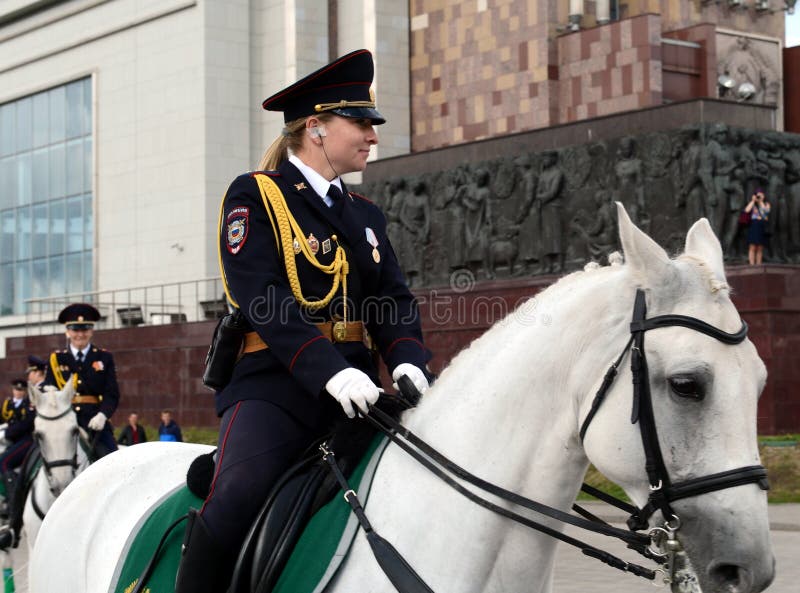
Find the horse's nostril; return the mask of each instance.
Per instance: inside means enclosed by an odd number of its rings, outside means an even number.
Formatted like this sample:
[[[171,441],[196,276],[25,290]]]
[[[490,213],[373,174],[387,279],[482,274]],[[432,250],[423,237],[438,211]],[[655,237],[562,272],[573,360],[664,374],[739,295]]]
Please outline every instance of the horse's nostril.
[[[710,574],[712,581],[715,585],[714,590],[723,593],[746,593],[751,591],[752,579],[749,571],[737,565],[731,564],[719,564],[710,569]]]

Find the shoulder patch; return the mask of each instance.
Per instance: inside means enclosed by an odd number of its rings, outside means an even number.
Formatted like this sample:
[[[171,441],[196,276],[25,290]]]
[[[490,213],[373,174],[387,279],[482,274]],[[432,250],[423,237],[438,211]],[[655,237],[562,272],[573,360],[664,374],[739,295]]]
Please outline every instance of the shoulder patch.
[[[348,192],[350,196],[358,198],[371,204],[373,203],[373,202],[364,196],[355,192],[350,191]]]
[[[226,218],[227,229],[226,232],[226,244],[228,251],[235,256],[242,248],[246,241],[249,229],[249,207],[245,206],[236,206],[230,210]]]

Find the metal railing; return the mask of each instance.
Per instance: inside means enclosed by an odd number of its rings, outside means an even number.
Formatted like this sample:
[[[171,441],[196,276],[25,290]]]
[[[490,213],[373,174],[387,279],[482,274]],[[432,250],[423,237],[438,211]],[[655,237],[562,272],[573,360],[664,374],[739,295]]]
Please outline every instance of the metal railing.
[[[26,335],[40,335],[60,332],[63,328],[57,321],[58,312],[70,303],[83,302],[91,304],[101,312],[101,319],[96,325],[97,330],[146,325],[156,325],[211,320],[221,317],[227,310],[222,283],[220,277],[210,277],[196,280],[75,293],[39,298],[27,299],[25,317]]]

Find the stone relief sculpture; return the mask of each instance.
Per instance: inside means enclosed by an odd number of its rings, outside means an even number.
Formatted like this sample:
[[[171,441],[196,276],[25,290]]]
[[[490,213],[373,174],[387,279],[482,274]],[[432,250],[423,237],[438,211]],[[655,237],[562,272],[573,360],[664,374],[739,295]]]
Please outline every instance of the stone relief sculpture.
[[[705,161],[706,183],[706,214],[716,235],[721,237],[725,223],[725,219],[728,208],[728,195],[733,189],[731,185],[731,175],[735,167],[734,151],[729,144],[728,129],[726,125],[719,123],[712,127],[706,147]]]
[[[746,262],[746,228],[739,225],[739,213],[757,187],[765,190],[771,202],[771,247],[766,254],[767,262],[800,262],[800,136],[727,127],[723,125],[691,126],[668,132],[653,133],[535,153],[527,152],[507,157],[459,165],[445,170],[373,181],[363,193],[380,201],[387,218],[387,231],[410,283],[415,287],[447,285],[454,271],[467,268],[476,279],[554,273],[578,269],[591,259],[599,260],[617,248],[615,200],[621,200],[642,227],[652,226],[651,235],[669,250],[678,249],[690,225],[702,216],[708,217],[722,244],[726,260],[733,264]]]
[[[589,259],[598,260],[606,256],[616,248],[617,240],[616,212],[612,192],[606,189],[599,189],[593,196],[595,210],[591,213],[580,209],[573,218],[570,224],[571,230],[576,233],[579,238],[583,243]]]
[[[540,213],[534,208],[538,178],[532,164],[532,158],[528,155],[521,155],[515,161],[520,170],[520,200],[522,204],[515,219],[519,229],[520,242],[518,255],[523,271],[530,271],[540,262]]]
[[[542,170],[539,176],[536,193],[535,208],[539,211],[541,246],[541,252],[542,272],[547,273],[553,273],[560,272],[563,268],[564,258],[564,250],[562,246],[561,215],[561,204],[560,197],[564,180],[564,174],[558,167],[558,153],[554,151],[545,151],[542,156]]]
[[[617,193],[616,198],[624,204],[633,221],[645,231],[649,228],[649,216],[647,212],[644,194],[644,175],[642,161],[635,154],[635,140],[631,137],[625,137],[620,140],[617,155],[617,160],[614,167],[617,183]]]
[[[404,271],[409,286],[417,286],[424,283],[424,252],[430,238],[430,226],[431,222],[430,205],[430,198],[426,191],[426,183],[422,180],[418,180],[413,183],[412,191],[404,196],[404,200],[400,203],[398,217],[406,238],[405,246],[409,247],[403,258]]]
[[[758,103],[777,104],[780,91],[780,78],[777,67],[769,57],[758,48],[752,39],[740,35],[727,49],[723,49],[719,54],[718,69],[718,74],[724,74],[733,78],[738,88],[742,83],[750,83],[753,87],[754,91],[749,100]]]
[[[469,269],[476,273],[482,266],[488,277],[493,277],[489,264],[489,239],[492,234],[492,225],[490,191],[489,187],[490,177],[489,171],[484,168],[478,168],[474,174],[474,181],[459,187],[456,197],[463,207],[464,220],[465,262]]]

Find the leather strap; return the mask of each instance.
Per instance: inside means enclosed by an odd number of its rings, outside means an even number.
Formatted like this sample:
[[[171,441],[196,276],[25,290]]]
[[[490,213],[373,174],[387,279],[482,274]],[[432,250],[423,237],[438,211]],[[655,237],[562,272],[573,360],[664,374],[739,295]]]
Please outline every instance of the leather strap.
[[[339,321],[335,322],[330,321],[316,324],[314,324],[325,338],[334,343],[353,342],[362,342],[369,348],[371,348],[371,340],[361,321],[350,321],[346,323]],[[242,354],[250,353],[270,348],[256,332],[246,332]]]
[[[72,399],[72,404],[99,404],[102,400],[102,396],[90,395],[75,395]]]

